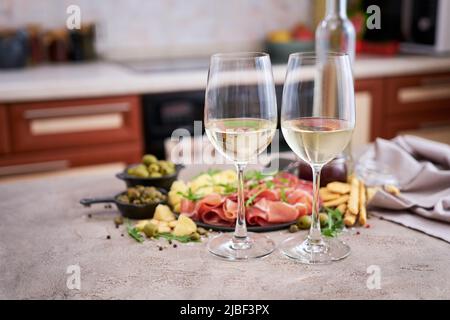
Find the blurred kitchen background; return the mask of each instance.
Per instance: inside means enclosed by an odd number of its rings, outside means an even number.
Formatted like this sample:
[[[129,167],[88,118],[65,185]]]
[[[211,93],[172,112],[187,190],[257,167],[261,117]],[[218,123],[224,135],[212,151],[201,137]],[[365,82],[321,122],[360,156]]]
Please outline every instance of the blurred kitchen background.
[[[271,55],[278,96],[280,102],[288,54],[294,51],[314,51],[314,32],[319,21],[325,16],[326,0],[11,0],[10,0],[0,0],[0,177],[28,173],[57,170],[73,167],[117,162],[136,163],[144,152],[166,157],[174,145],[169,139],[174,129],[183,128],[193,133],[193,121],[203,119],[203,105],[209,55],[216,52],[265,50]],[[347,14],[357,30],[356,59],[354,66],[357,112],[357,126],[353,141],[354,147],[365,145],[377,137],[390,138],[407,132],[450,144],[450,1],[446,0],[348,0]],[[365,26],[366,8],[376,4],[381,10],[381,30],[368,30]],[[66,22],[73,12],[71,5],[79,6],[81,15],[81,29],[66,29]],[[288,149],[280,136],[281,150]]]

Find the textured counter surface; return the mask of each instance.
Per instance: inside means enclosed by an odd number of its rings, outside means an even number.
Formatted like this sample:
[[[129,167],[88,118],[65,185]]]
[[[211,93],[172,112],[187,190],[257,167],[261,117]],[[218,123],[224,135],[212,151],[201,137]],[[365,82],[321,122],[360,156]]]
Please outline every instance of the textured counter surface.
[[[249,262],[226,262],[213,257],[206,252],[205,244],[179,244],[177,248],[169,247],[159,252],[155,241],[147,241],[143,244],[138,244],[128,237],[123,228],[115,229],[112,220],[116,214],[114,210],[105,210],[101,204],[87,210],[77,203],[81,198],[114,194],[123,188],[122,183],[114,178],[112,170],[97,173],[87,172],[0,183],[0,298],[91,299],[132,298],[155,299],[299,299],[336,298],[351,299],[450,298],[450,245],[445,242],[389,222],[371,218],[369,229],[361,228],[350,232],[343,237],[353,249],[351,255],[343,261],[325,266],[306,266],[285,258],[278,251],[261,260]],[[80,265],[81,277],[81,290],[69,290],[66,285],[68,265]],[[366,269],[372,265],[378,266],[381,273],[380,289],[368,289],[366,283],[369,276]],[[289,235],[285,230],[268,234],[278,243]]]

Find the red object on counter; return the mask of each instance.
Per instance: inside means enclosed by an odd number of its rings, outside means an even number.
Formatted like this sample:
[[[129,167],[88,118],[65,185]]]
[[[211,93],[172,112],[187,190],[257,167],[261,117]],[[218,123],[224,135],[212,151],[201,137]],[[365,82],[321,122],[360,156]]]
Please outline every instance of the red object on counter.
[[[362,53],[375,54],[389,56],[396,55],[399,51],[399,41],[379,42],[372,42],[361,40],[357,40],[356,45],[356,53]]]

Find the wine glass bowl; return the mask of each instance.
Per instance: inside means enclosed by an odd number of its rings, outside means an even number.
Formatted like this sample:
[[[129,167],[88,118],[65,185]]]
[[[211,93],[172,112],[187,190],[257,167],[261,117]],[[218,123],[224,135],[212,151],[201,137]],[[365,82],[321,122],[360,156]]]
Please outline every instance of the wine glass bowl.
[[[324,238],[321,234],[319,218],[319,202],[318,193],[320,186],[320,174],[322,167],[343,151],[350,141],[355,124],[355,111],[354,92],[352,71],[348,55],[344,53],[328,53],[317,57],[313,54],[305,53],[290,54],[283,92],[281,119],[281,126],[284,137],[287,143],[296,155],[311,166],[313,173],[313,193],[312,222],[309,234],[305,239],[294,236],[284,241],[281,246],[282,252],[289,257],[310,264],[324,264],[344,258],[350,253],[350,247],[338,239]],[[313,67],[313,80],[304,75],[311,70],[311,63]]]
[[[249,162],[268,147],[274,136],[277,124],[277,110],[275,88],[272,72],[270,58],[266,53],[238,53],[218,54],[211,56],[205,99],[205,131],[210,141],[219,153],[235,164],[238,175],[238,205],[235,234],[222,234],[210,240],[207,247],[211,253],[222,258],[233,260],[243,260],[262,257],[273,252],[275,245],[273,241],[264,235],[247,233],[245,214],[243,175],[245,167]]]

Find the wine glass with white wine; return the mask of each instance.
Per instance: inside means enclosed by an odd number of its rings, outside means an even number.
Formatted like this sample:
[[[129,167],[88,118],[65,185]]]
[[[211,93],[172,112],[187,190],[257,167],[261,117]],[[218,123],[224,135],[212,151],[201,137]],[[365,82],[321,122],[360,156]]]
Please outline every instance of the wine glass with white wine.
[[[312,221],[309,233],[306,239],[298,235],[286,239],[281,245],[282,252],[289,257],[308,264],[324,264],[345,258],[350,252],[350,247],[339,239],[323,237],[321,233],[319,217],[319,200],[320,174],[323,166],[344,150],[351,138],[355,123],[355,108],[353,78],[349,57],[346,53],[327,53],[319,57],[309,53],[296,53],[289,56],[287,71],[283,92],[281,119],[281,125],[284,138],[295,154],[311,166],[313,173],[313,194]],[[314,72],[313,81],[307,76],[307,72]]]
[[[246,226],[244,195],[244,169],[248,163],[268,147],[274,136],[277,124],[277,110],[275,89],[270,59],[266,53],[228,53],[226,54],[216,54],[211,57],[206,91],[204,119],[206,132],[209,139],[218,152],[235,164],[238,176],[238,206],[235,230],[233,234],[225,233],[210,240],[208,244],[209,251],[219,257],[232,260],[243,260],[262,257],[271,253],[275,247],[274,241],[264,235],[248,233]]]

